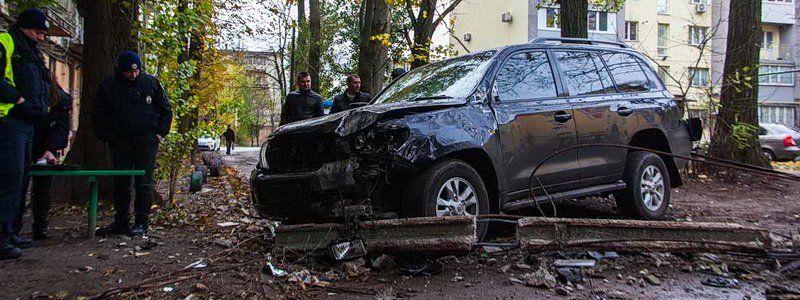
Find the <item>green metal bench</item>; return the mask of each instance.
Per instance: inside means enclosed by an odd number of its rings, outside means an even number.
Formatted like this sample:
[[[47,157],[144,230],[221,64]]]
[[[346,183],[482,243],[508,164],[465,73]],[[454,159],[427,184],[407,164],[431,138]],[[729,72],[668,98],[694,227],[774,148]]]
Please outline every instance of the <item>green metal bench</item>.
[[[90,190],[90,194],[88,212],[88,234],[89,238],[94,238],[97,219],[98,193],[98,188],[97,177],[114,176],[138,176],[145,175],[145,170],[33,170],[29,172],[29,176],[77,176],[88,177],[88,181]]]

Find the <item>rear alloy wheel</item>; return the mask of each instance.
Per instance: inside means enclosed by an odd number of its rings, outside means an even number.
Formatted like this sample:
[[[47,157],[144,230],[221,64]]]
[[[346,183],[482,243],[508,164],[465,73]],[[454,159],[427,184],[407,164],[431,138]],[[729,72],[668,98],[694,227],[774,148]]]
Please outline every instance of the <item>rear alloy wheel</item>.
[[[635,218],[652,220],[661,218],[666,212],[669,206],[670,198],[670,181],[669,174],[663,161],[658,155],[644,151],[636,151],[628,154],[624,174],[624,180],[627,186],[626,190],[614,193],[618,208],[624,213]]]
[[[488,195],[482,179],[475,169],[465,162],[457,159],[448,159],[433,165],[409,181],[404,191],[402,207],[403,215],[407,217],[419,217],[470,216],[474,217],[481,214],[487,214],[489,210]],[[477,223],[476,235],[479,240],[485,235],[487,228],[486,223]]]
[[[766,149],[762,149],[763,153],[763,154],[769,162],[771,162],[775,161],[775,156],[772,152],[771,150]]]

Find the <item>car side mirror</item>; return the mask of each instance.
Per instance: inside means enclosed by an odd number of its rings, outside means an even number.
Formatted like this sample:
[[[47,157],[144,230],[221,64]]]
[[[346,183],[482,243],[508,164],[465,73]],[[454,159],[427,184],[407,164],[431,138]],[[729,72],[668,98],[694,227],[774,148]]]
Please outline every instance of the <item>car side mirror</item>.
[[[352,109],[361,107],[366,106],[370,103],[366,102],[353,102],[355,103],[350,103],[348,107],[350,109]]]
[[[693,141],[697,141],[701,140],[703,131],[702,120],[699,118],[690,118],[687,122],[689,133],[692,142]]]

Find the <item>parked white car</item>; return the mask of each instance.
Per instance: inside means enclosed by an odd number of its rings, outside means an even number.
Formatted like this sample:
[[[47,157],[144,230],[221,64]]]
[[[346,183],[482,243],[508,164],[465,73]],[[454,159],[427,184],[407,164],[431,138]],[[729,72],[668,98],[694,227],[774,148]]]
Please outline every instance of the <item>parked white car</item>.
[[[217,151],[220,149],[221,141],[219,137],[216,137],[204,136],[199,138],[198,139],[198,149],[202,151]]]

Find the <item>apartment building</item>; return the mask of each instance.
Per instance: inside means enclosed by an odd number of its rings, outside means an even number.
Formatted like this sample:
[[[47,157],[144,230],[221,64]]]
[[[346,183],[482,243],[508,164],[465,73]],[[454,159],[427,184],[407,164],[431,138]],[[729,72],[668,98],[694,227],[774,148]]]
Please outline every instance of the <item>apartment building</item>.
[[[475,1],[464,1],[459,4],[452,14],[455,21],[453,27],[454,34],[450,42],[455,46],[455,50],[460,54],[494,48],[512,44],[524,43],[537,37],[560,37],[559,20],[559,7],[548,5],[546,1],[538,0],[477,0]],[[618,11],[611,11],[591,6],[588,17],[589,38],[616,41],[620,40],[624,31],[625,9]]]
[[[255,98],[247,100],[253,102],[256,106],[260,108],[257,115],[258,121],[262,126],[250,129],[251,136],[255,137],[253,144],[258,145],[265,140],[272,131],[277,128],[280,121],[280,114],[284,93],[275,79],[280,77],[275,66],[276,58],[277,53],[268,51],[237,51],[225,50],[224,54],[237,61],[243,66],[248,77],[253,78],[253,86],[247,87],[251,90],[250,94]]]
[[[83,32],[83,20],[78,12],[76,2],[72,0],[55,0],[52,5],[43,10],[47,15],[51,27],[48,38],[39,46],[44,56],[45,62],[53,73],[58,84],[73,97],[73,104],[71,128],[73,132],[77,130],[82,86]],[[5,31],[9,25],[14,23],[17,13],[16,7],[4,0],[0,0],[0,30]]]
[[[789,71],[797,69],[797,63],[799,55],[797,47],[800,37],[797,32],[798,21],[795,17],[799,6],[792,0],[762,0],[762,24],[763,40],[761,44],[759,72],[763,74],[768,73],[779,73],[771,75],[759,77],[759,122],[779,123],[796,126],[800,125],[800,121],[798,108],[800,96],[799,81],[795,73]],[[713,46],[716,50],[712,59],[712,82],[717,86],[721,85],[724,62],[724,55],[727,44],[728,11],[731,0],[713,0],[713,22],[721,24],[720,31],[712,40]]]

